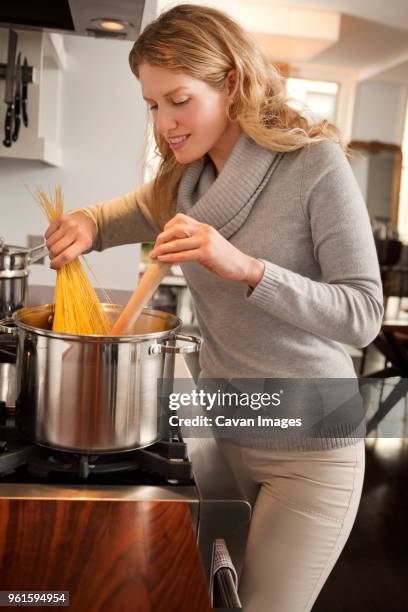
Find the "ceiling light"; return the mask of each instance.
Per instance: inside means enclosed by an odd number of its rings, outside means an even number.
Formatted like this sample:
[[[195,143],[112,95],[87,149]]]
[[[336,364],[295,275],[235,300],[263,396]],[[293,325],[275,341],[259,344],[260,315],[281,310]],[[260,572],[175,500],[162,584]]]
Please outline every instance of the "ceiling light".
[[[100,18],[98,19],[92,19],[92,23],[96,25],[99,29],[112,32],[122,32],[126,30],[133,25],[128,22],[116,19],[106,18]]]

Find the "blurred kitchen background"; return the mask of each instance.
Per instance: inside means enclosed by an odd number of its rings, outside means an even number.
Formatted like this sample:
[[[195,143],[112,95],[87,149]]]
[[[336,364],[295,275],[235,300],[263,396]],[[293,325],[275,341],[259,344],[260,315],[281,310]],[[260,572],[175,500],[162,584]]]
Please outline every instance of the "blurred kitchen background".
[[[407,0],[230,0],[219,0],[205,3],[228,11],[249,29],[286,78],[287,89],[295,104],[303,103],[312,115],[329,119],[340,127],[344,140],[360,153],[351,163],[369,210],[383,277],[386,311],[381,333],[369,348],[362,351],[349,346],[358,374],[377,377],[384,382],[369,424],[366,482],[359,513],[351,538],[313,610],[407,610],[406,583],[408,564],[406,552],[407,468],[405,440],[408,434],[407,402],[408,352],[408,8]],[[128,53],[141,28],[166,8],[178,3],[158,0],[68,0],[56,3],[19,1],[1,4],[0,14],[0,76],[5,77],[10,24],[18,36],[18,49],[33,74],[33,82],[27,85],[29,127],[21,126],[18,139],[10,148],[0,144],[0,234],[9,245],[32,246],[42,241],[46,225],[42,212],[31,195],[38,187],[51,190],[61,184],[67,209],[89,205],[130,191],[151,176],[156,162],[146,135],[147,109],[140,92],[140,86],[128,67]],[[149,245],[128,245],[88,256],[101,281],[123,304],[148,262]],[[177,267],[155,294],[154,306],[176,312],[190,331],[194,328],[194,315],[188,291]],[[48,287],[51,301],[55,275],[46,262],[30,266],[30,302]],[[142,164],[146,141],[150,151],[149,164]],[[0,100],[5,98],[5,79],[0,77]]]

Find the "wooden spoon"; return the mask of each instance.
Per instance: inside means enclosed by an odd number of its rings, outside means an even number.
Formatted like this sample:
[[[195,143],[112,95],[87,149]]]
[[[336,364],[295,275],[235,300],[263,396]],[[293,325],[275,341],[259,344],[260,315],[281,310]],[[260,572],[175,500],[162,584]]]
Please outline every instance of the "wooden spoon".
[[[158,261],[153,261],[143,275],[141,280],[121,314],[113,326],[110,335],[125,335],[132,334],[134,326],[143,309],[150,299],[164,277],[170,268],[170,264],[165,263]]]

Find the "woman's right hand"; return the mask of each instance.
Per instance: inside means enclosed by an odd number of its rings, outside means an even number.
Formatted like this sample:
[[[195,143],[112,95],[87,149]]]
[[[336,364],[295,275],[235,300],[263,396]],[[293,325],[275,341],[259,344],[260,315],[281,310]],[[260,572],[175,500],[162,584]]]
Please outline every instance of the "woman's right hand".
[[[81,254],[85,251],[91,248],[93,242],[97,232],[96,226],[92,219],[85,213],[78,211],[68,214],[64,214],[58,219],[52,222],[45,233],[46,243],[50,256],[51,261],[50,266],[53,269],[58,269],[77,258]]]

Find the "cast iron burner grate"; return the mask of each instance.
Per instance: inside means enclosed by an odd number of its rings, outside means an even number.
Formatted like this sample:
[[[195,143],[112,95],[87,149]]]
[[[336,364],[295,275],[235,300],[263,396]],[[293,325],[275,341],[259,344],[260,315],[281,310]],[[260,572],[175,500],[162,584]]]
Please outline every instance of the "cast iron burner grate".
[[[188,481],[192,478],[191,464],[186,458],[168,457],[162,455],[163,447],[159,442],[154,447],[110,455],[88,455],[68,453],[61,451],[49,451],[40,448],[40,453],[35,445],[35,453],[30,458],[27,464],[29,473],[34,476],[46,478],[53,472],[73,474],[82,479],[86,479],[92,474],[112,474],[122,472],[127,472],[137,469],[142,469],[164,477],[169,480]],[[170,445],[181,449],[185,444],[178,441],[172,441]],[[1,457],[0,459],[0,474],[1,472]]]
[[[2,477],[8,476],[24,466],[28,476],[44,480],[51,478],[54,482],[57,476],[69,475],[80,480],[85,480],[91,478],[95,475],[110,476],[121,473],[147,472],[161,477],[168,481],[176,481],[180,483],[189,483],[192,479],[192,465],[187,456],[186,445],[180,438],[160,441],[146,448],[106,455],[96,455],[78,454],[62,451],[49,449],[24,441],[13,426],[9,427],[2,425],[0,429],[0,483]],[[1,414],[6,408],[0,404],[0,424]]]

